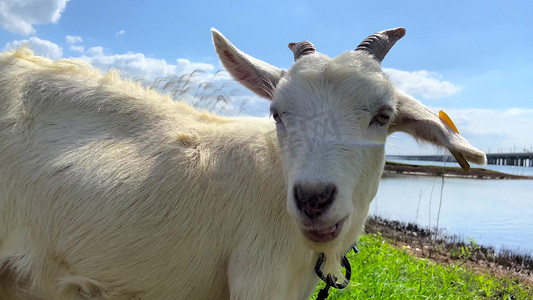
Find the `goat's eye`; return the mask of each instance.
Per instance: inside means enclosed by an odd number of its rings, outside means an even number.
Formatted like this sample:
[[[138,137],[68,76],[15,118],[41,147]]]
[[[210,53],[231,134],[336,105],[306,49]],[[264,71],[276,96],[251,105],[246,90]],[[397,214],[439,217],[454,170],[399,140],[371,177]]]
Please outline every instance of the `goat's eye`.
[[[385,113],[386,112],[381,112],[374,116],[370,123],[370,125],[375,124],[381,126],[382,126],[386,125],[389,121],[390,117],[389,114]]]
[[[275,122],[278,123],[282,123],[282,121],[278,113],[276,112],[275,111],[272,115]]]

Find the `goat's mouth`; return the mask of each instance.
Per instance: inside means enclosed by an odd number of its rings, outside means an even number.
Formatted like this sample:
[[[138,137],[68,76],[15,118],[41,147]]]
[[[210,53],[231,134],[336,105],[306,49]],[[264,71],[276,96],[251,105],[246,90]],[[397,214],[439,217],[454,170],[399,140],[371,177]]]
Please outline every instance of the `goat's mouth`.
[[[342,230],[344,222],[347,218],[343,218],[343,219],[333,225],[327,227],[319,228],[317,229],[315,225],[313,228],[301,228],[302,232],[306,238],[313,242],[320,243],[326,243],[332,241],[337,238],[340,234]]]

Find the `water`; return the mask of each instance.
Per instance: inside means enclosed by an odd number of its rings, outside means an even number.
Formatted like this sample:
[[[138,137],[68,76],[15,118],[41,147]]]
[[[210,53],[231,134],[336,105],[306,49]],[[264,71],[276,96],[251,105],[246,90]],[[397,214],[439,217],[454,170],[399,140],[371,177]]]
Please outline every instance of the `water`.
[[[442,193],[442,203],[439,221],[439,228],[444,229],[447,233],[456,234],[468,238],[473,238],[480,244],[493,246],[497,249],[505,248],[533,253],[533,180],[488,180],[453,178],[445,178]],[[429,226],[433,228],[437,225],[437,217],[441,195],[442,177],[413,176],[398,176],[383,178],[376,196],[371,205],[370,214],[381,216],[390,219],[416,223],[423,226]],[[520,175],[533,175],[530,170],[519,170]]]

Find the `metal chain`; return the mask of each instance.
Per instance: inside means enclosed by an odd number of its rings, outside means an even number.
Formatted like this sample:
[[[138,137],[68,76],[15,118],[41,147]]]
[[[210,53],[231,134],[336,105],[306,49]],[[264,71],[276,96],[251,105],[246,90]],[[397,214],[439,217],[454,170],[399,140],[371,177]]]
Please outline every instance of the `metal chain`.
[[[317,296],[316,300],[322,300],[326,299],[329,295],[329,289],[332,287],[339,289],[345,288],[349,283],[351,276],[351,266],[349,261],[345,255],[342,259],[341,266],[345,268],[346,273],[345,278],[342,282],[336,282],[337,278],[328,274],[326,277],[321,270],[322,265],[324,262],[324,253],[321,253],[321,255],[317,261],[315,268],[315,272],[319,278],[323,280],[326,284],[326,286],[320,290]],[[355,243],[348,252],[353,249],[353,250],[356,255],[359,251],[357,247],[357,243]]]

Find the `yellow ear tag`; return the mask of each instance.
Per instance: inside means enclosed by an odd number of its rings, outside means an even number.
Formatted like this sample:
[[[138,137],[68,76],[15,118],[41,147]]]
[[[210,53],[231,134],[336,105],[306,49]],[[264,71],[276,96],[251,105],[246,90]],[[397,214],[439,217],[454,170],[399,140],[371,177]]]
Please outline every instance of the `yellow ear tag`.
[[[468,173],[470,166],[469,164],[462,154],[456,150],[449,149],[450,152],[465,172]],[[439,111],[439,118],[458,134],[459,134],[457,127],[455,125],[451,119],[443,110]]]
[[[457,128],[451,119],[443,110],[439,111],[439,118],[445,123],[458,134],[459,134],[459,132]]]

